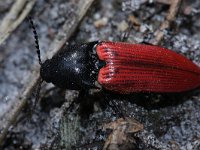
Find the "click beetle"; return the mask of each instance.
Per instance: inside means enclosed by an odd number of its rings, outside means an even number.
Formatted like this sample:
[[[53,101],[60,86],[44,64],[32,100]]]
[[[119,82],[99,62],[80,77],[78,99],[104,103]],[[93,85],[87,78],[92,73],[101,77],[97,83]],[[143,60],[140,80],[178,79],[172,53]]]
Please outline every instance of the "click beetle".
[[[189,60],[185,57],[170,50],[158,46],[141,44],[132,44],[120,42],[98,41],[90,42],[82,44],[77,44],[73,46],[65,45],[56,55],[42,63],[40,56],[40,52],[37,35],[35,28],[31,19],[30,18],[30,23],[33,29],[39,61],[41,65],[40,71],[40,75],[43,80],[49,83],[52,83],[56,86],[64,89],[77,90],[82,91],[94,88],[100,88],[120,94],[128,94],[138,92],[168,93],[176,93],[188,91],[198,88],[200,85],[200,67]]]
[[[81,90],[93,88],[97,88],[96,81],[104,89],[123,94],[127,94],[135,92],[160,92],[164,93],[177,92],[182,92],[194,89],[200,86],[200,68],[196,65],[184,57],[170,50],[161,47],[148,45],[122,43],[118,42],[98,41],[83,44],[79,44],[72,46],[66,46],[55,56],[41,64],[40,74],[43,80],[50,82],[59,87],[62,88],[74,90]]]

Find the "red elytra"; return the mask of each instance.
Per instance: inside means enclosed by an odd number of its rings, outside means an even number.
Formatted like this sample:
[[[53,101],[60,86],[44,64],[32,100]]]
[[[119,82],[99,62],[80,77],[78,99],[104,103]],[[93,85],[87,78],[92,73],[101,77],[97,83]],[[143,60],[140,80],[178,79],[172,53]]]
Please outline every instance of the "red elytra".
[[[161,47],[149,45],[137,44],[131,44],[119,42],[106,42],[104,41],[96,45],[97,54],[100,60],[106,61],[106,66],[100,69],[98,76],[98,80],[99,84],[103,87],[108,90],[113,91],[120,93],[125,94],[136,92],[160,92],[164,93],[177,92],[182,92],[191,90],[196,88],[200,86],[200,67],[199,67],[185,57],[170,50]]]

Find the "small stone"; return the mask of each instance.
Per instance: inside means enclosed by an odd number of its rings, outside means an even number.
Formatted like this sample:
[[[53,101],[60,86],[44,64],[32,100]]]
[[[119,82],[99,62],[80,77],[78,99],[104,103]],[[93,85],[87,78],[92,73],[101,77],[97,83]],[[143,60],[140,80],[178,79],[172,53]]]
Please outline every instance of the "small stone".
[[[122,31],[122,32],[126,31],[128,27],[128,23],[127,22],[123,20],[123,21],[118,24],[117,27],[118,31]]]
[[[98,28],[99,28],[106,25],[108,21],[108,18],[104,17],[100,19],[95,21],[94,24],[95,27]]]

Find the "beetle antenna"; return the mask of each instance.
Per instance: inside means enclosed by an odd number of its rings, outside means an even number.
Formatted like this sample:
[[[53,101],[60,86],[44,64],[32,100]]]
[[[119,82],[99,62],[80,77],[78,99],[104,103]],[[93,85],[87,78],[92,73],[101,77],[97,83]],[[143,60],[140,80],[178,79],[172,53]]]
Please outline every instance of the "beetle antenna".
[[[39,101],[40,95],[41,86],[43,82],[43,80],[40,76],[39,81],[36,91],[35,97],[35,101],[33,106],[33,110],[35,110],[36,106]]]
[[[35,41],[35,46],[37,50],[36,52],[37,52],[39,62],[40,66],[42,63],[41,59],[40,50],[38,36],[34,23],[31,16],[28,16],[29,24],[30,24],[30,28],[31,28],[34,35]]]

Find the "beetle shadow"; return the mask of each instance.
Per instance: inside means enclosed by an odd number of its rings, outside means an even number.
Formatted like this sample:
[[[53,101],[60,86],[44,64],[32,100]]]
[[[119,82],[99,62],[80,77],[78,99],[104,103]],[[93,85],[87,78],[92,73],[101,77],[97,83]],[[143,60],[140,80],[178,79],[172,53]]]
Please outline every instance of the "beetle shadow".
[[[79,100],[80,107],[79,110],[79,114],[82,119],[88,118],[90,114],[94,113],[94,107],[95,103],[99,103],[98,104],[102,110],[104,110],[108,107],[110,107],[109,102],[113,100],[125,100],[130,102],[139,106],[141,106],[148,110],[157,109],[166,107],[171,106],[176,106],[186,101],[196,95],[199,95],[200,91],[200,90],[195,90],[187,92],[181,93],[164,93],[166,94],[160,93],[143,93],[123,94],[118,94],[108,91],[105,90],[92,94],[85,93],[85,96],[81,96],[81,100]],[[53,108],[56,107],[60,107],[64,103],[65,99],[63,94],[64,92],[58,88],[55,93],[55,90],[52,95],[51,91],[50,93],[47,97],[43,97],[41,101],[41,107],[43,111],[48,112]]]
[[[51,109],[55,108],[57,108],[55,107],[60,108],[65,101],[65,91],[62,89],[55,87],[54,87],[50,89],[46,91],[44,91],[46,92],[42,94],[40,102],[40,106],[42,111],[45,112],[49,113]]]
[[[135,93],[127,95],[123,94],[117,94],[112,92],[106,91],[107,98],[108,96],[111,100],[113,99],[126,100],[130,102],[143,107],[148,110],[157,109],[166,107],[171,106],[176,106],[192,98],[193,96],[198,95],[199,95],[200,91],[199,89],[192,90],[192,91],[177,93]]]

